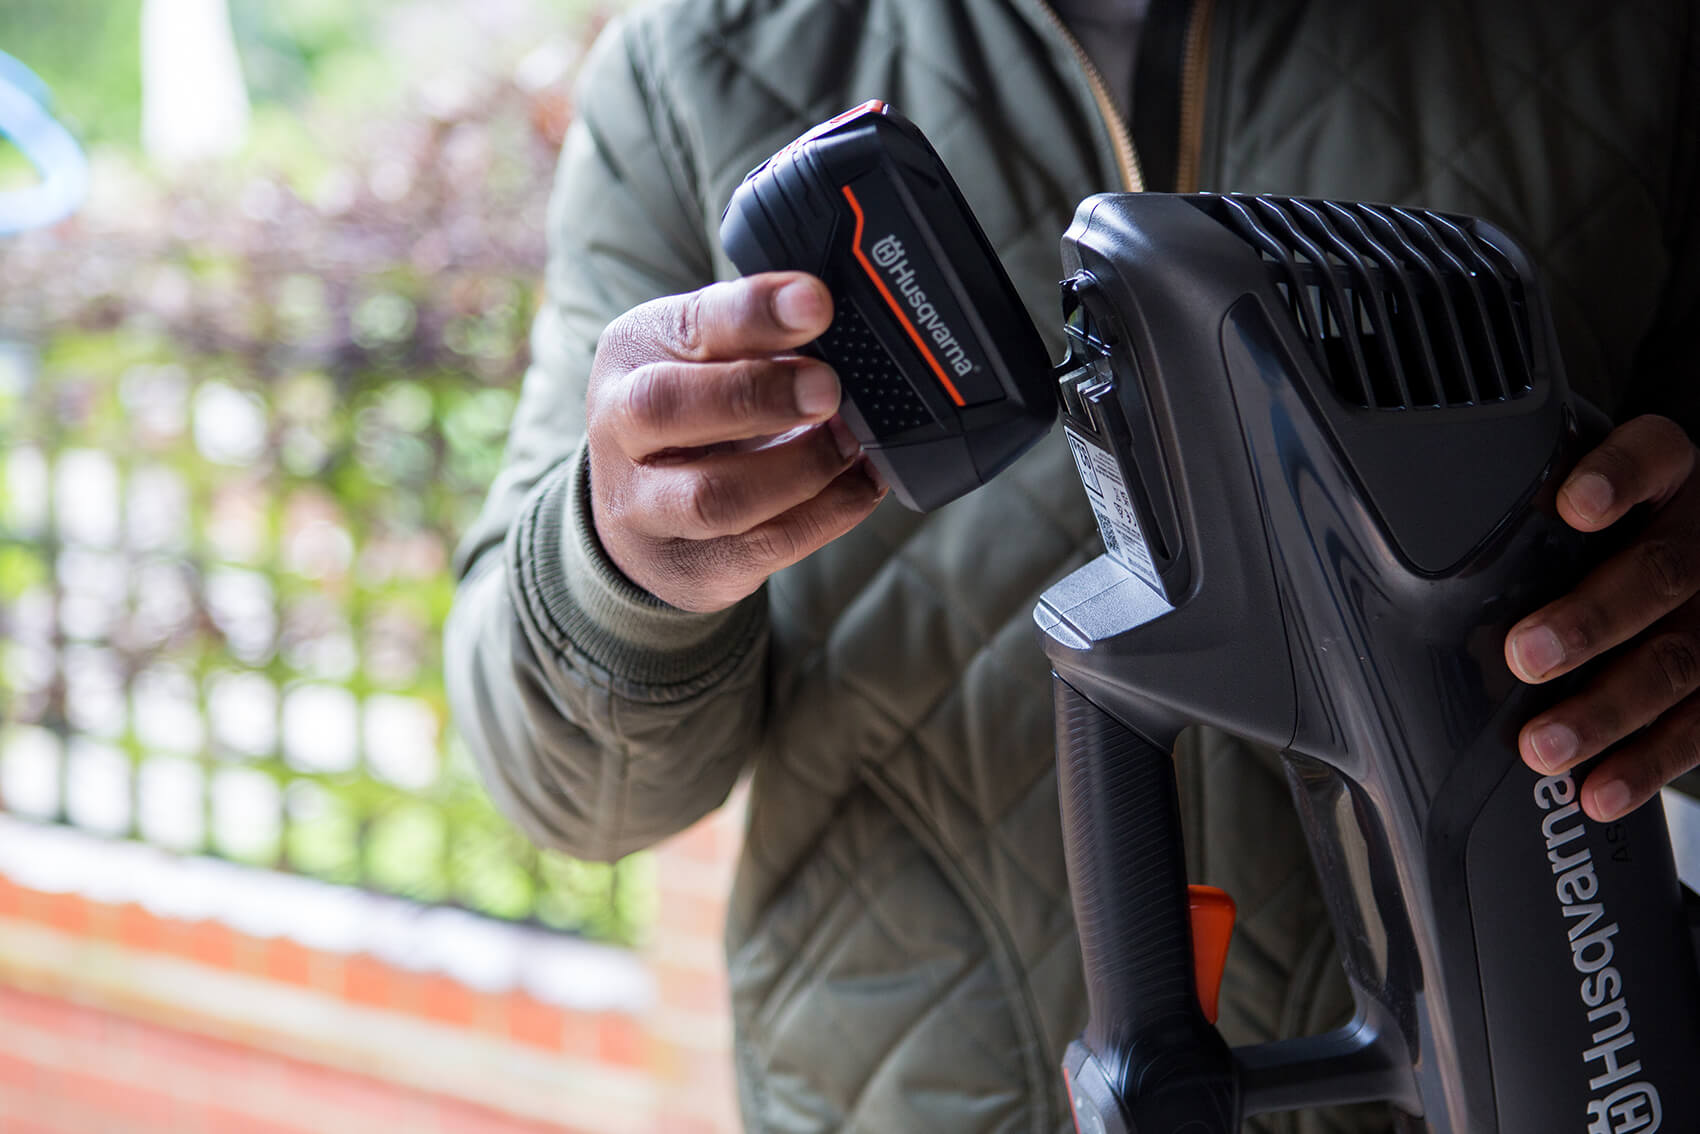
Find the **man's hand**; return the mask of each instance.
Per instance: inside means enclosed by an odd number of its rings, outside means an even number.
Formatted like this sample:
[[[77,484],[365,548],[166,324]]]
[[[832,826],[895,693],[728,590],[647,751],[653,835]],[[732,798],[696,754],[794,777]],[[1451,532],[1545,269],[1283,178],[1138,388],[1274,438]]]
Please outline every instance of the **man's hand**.
[[[1596,569],[1576,589],[1514,626],[1506,638],[1505,657],[1513,672],[1526,682],[1544,683],[1612,650],[1582,691],[1525,724],[1518,739],[1523,760],[1544,775],[1565,770],[1627,737],[1633,737],[1591,772],[1581,793],[1584,810],[1597,821],[1614,820],[1651,799],[1661,787],[1700,762],[1700,598],[1700,477],[1695,477],[1697,449],[1680,427],[1663,417],[1643,416],[1622,425],[1580,462],[1558,493],[1559,514],[1572,528],[1592,532],[1619,522],[1632,507],[1644,503],[1653,509],[1645,527],[1627,547]]]
[[[832,297],[819,279],[799,273],[768,273],[642,304],[611,323],[600,339],[587,399],[591,502],[596,531],[610,558],[632,581],[675,607],[702,612],[727,608],[757,589],[768,576],[843,534],[870,514],[884,493],[837,412],[839,384],[830,366],[790,353],[821,335],[832,321]]]

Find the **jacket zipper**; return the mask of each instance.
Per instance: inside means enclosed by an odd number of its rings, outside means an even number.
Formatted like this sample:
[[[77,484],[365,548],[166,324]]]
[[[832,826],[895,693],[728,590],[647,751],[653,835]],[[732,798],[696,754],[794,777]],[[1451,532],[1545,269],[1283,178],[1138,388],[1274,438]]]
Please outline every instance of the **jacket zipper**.
[[[1109,131],[1124,189],[1131,192],[1144,191],[1144,179],[1130,129],[1115,104],[1102,75],[1066,24],[1046,0],[1033,0],[1036,6],[1058,32],[1082,66],[1101,115]]]
[[[1197,183],[1202,146],[1205,86],[1208,67],[1208,51],[1214,0],[1193,0],[1189,18],[1180,88],[1179,144],[1177,157],[1176,186],[1179,192],[1196,192],[1198,187]]]

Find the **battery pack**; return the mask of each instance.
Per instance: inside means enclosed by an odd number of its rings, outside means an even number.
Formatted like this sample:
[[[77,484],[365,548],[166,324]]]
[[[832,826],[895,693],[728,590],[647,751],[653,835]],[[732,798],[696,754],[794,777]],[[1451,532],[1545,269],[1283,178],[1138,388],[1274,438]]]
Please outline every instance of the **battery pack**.
[[[898,499],[916,511],[931,511],[993,478],[1048,432],[1056,413],[1056,394],[1046,348],[999,260],[939,157],[916,127],[883,103],[873,100],[810,130],[750,173],[734,195],[722,220],[721,242],[742,273],[801,270],[822,278],[834,296],[835,316],[829,330],[803,351],[835,367],[844,393],[842,416]]]

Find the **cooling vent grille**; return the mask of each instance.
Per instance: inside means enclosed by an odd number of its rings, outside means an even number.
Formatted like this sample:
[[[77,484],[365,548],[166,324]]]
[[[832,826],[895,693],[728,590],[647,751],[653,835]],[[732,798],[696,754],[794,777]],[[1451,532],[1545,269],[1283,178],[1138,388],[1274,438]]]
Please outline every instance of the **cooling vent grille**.
[[[1505,402],[1531,392],[1533,366],[1524,286],[1510,260],[1498,249],[1449,217],[1425,211],[1373,205],[1259,196],[1200,196],[1189,199],[1257,249],[1318,363],[1344,401],[1359,408],[1385,410],[1463,407]]]

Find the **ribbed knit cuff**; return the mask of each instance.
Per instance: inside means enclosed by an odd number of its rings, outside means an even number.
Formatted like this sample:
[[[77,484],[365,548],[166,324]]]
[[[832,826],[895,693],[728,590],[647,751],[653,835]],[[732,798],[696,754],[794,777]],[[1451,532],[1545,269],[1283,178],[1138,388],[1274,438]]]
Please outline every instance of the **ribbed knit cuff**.
[[[705,614],[681,611],[632,583],[609,558],[596,533],[591,514],[587,456],[583,445],[540,483],[524,505],[509,540],[509,574],[517,599],[559,650],[568,644],[615,678],[639,686],[665,687],[675,695],[684,695],[708,681],[751,648],[765,618],[765,595],[760,591],[727,610]]]

